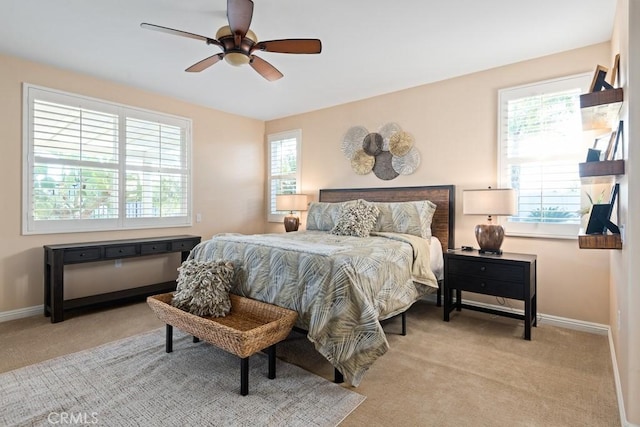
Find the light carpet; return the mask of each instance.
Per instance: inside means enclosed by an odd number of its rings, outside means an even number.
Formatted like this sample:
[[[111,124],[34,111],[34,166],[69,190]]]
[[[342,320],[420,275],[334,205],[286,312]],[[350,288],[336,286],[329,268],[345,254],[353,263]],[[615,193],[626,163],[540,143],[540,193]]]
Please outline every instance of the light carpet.
[[[80,420],[84,423],[112,426],[144,425],[253,426],[335,426],[364,401],[365,397],[283,361],[277,359],[277,378],[272,380],[267,379],[267,356],[261,352],[250,357],[249,396],[240,396],[240,359],[204,342],[192,343],[192,337],[174,329],[173,353],[165,353],[164,327],[157,330],[0,374],[0,392],[3,409],[0,413],[0,426],[33,426],[59,424],[64,420]]]

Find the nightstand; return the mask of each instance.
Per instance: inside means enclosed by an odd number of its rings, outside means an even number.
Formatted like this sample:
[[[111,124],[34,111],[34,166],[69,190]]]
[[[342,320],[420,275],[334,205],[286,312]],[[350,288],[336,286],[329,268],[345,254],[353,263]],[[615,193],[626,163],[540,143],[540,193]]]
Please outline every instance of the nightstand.
[[[531,341],[531,325],[536,326],[537,308],[536,273],[536,256],[528,254],[506,253],[499,255],[480,254],[476,251],[449,250],[444,255],[444,321],[449,321],[450,314],[455,308],[458,312],[463,308],[524,320],[525,326],[524,338]],[[524,315],[505,311],[470,305],[462,303],[462,291],[471,292],[524,301]],[[453,290],[456,290],[456,301],[453,303]]]

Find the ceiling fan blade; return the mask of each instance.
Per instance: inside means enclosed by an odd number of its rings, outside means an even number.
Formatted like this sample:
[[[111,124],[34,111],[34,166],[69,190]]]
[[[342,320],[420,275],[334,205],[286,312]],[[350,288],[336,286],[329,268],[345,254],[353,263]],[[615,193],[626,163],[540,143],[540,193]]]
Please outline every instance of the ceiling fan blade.
[[[235,34],[243,38],[249,29],[252,19],[254,5],[252,0],[227,0],[227,17],[231,31]]]
[[[283,39],[281,40],[277,40],[261,41],[254,46],[254,50],[259,50],[278,53],[303,54],[316,54],[321,53],[322,47],[321,41],[318,39]]]
[[[274,81],[279,79],[283,77],[283,74],[272,65],[268,62],[256,56],[252,55],[250,57],[250,64],[252,68],[269,81]]]
[[[146,23],[141,23],[141,28],[152,30],[174,35],[185,37],[198,40],[204,41],[208,44],[213,44],[222,47],[222,44],[218,40],[210,38],[200,35],[170,28],[152,24]]]
[[[224,55],[222,52],[217,54],[209,57],[202,60],[187,68],[185,71],[190,72],[199,72],[213,65],[223,59]]]

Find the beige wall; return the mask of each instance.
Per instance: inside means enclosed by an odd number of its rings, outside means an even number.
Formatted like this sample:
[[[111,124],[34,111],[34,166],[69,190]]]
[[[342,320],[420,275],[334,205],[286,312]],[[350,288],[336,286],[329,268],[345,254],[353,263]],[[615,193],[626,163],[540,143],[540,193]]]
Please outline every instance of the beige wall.
[[[610,323],[627,420],[634,425],[640,425],[640,327],[640,311],[636,308],[640,301],[640,266],[638,262],[637,249],[640,236],[640,224],[637,212],[640,212],[640,199],[636,196],[629,198],[630,194],[638,194],[640,190],[640,181],[638,169],[640,162],[640,150],[635,142],[640,134],[640,59],[637,55],[633,56],[629,52],[637,52],[640,47],[640,29],[635,24],[640,21],[640,6],[637,1],[619,0],[617,6],[616,21],[611,43],[613,55],[620,52],[620,84],[624,91],[625,101],[621,110],[621,118],[625,123],[623,146],[623,157],[626,161],[626,174],[618,179],[621,185],[618,211],[620,224],[624,226],[625,234],[622,251],[611,252],[611,286]]]
[[[0,313],[37,306],[43,304],[43,245],[48,244],[184,234],[200,235],[204,238],[221,231],[262,233],[265,227],[264,202],[264,122],[228,114],[179,101],[110,82],[6,56],[0,56],[0,121],[0,142],[2,149],[0,160],[0,176],[2,184],[2,206],[0,226],[2,241],[0,248]],[[22,106],[22,82],[30,83],[138,107],[191,118],[193,122],[193,186],[194,213],[202,213],[202,222],[189,227],[111,232],[59,234],[28,236],[21,236]],[[66,293],[67,298],[174,279],[180,256],[174,255],[125,261],[119,270],[110,262],[72,266],[65,269]]]
[[[593,72],[596,63],[609,63],[610,49],[608,42],[589,47],[460,77],[322,110],[266,122],[266,134],[300,128],[303,136],[302,191],[316,197],[319,188],[411,186],[417,185],[455,184],[457,189],[456,218],[456,245],[475,244],[473,229],[478,218],[462,216],[461,190],[496,184],[497,156],[497,90],[503,88],[583,72]],[[609,324],[609,254],[605,251],[580,250],[576,240],[529,239],[508,237],[502,247],[508,251],[538,254],[538,306],[541,313],[603,324]],[[387,122],[397,122],[404,130],[413,133],[422,161],[416,173],[387,181],[380,180],[373,174],[357,176],[340,151],[341,138],[350,126],[361,125],[374,132]],[[268,231],[282,231],[282,224],[269,224]]]

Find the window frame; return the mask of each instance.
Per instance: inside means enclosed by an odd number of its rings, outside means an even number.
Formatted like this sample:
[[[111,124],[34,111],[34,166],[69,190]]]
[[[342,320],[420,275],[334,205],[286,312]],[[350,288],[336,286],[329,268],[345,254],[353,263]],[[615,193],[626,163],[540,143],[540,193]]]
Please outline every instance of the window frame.
[[[274,175],[272,175],[272,143],[282,141],[288,139],[296,139],[296,173],[291,175],[295,175],[296,185],[296,189],[295,193],[301,193],[301,185],[302,133],[302,129],[294,129],[275,133],[267,135],[267,191],[266,204],[267,222],[282,222],[287,212],[271,212],[271,207],[275,202],[272,186],[272,182]]]
[[[569,90],[580,86],[581,94],[587,93],[592,77],[592,73],[580,73],[577,74],[500,89],[498,93],[497,172],[499,188],[511,188],[511,184],[507,170],[509,163],[505,149],[507,145],[506,139],[508,135],[507,112],[508,100]],[[510,216],[501,219],[502,224],[505,224],[505,234],[512,236],[563,239],[577,239],[581,224],[556,224],[541,222],[520,222],[512,221]],[[578,163],[585,160],[576,157],[576,176],[578,183],[580,179],[577,173]],[[582,142],[584,154],[588,150],[583,138]],[[584,192],[580,191],[581,205],[584,200]]]
[[[192,119],[140,108],[50,88],[35,85],[23,82],[23,113],[22,124],[23,128],[22,191],[22,212],[21,225],[23,235],[127,230],[136,229],[182,227],[192,226],[192,190]],[[118,134],[116,143],[118,147],[117,165],[118,185],[118,218],[98,219],[81,219],[35,220],[33,216],[34,188],[34,100],[39,100],[112,114],[118,114]],[[183,166],[179,168],[182,179],[186,179],[185,198],[185,215],[175,216],[132,218],[126,218],[126,147],[127,143],[126,132],[126,118],[140,119],[181,128],[181,154],[184,158]],[[78,161],[67,161],[62,160],[63,164],[82,167]]]

